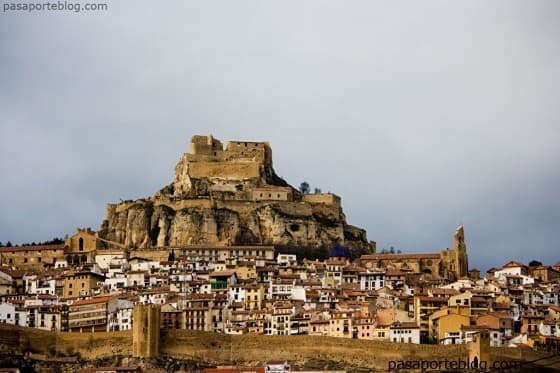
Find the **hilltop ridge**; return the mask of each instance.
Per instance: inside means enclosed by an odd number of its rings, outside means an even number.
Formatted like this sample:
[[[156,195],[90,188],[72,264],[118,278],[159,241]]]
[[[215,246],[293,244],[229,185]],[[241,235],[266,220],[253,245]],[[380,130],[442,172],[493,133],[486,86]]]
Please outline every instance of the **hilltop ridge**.
[[[274,244],[288,246],[331,246],[338,243],[343,243],[362,252],[375,252],[375,242],[368,242],[365,230],[347,224],[341,205],[341,198],[333,193],[303,194],[277,175],[272,166],[272,150],[268,142],[228,141],[225,147],[219,139],[209,136],[192,136],[188,153],[183,154],[176,165],[172,183],[164,187],[151,197],[107,205],[107,215],[101,226],[99,237],[133,248],[180,246],[198,244],[224,245],[229,244]]]

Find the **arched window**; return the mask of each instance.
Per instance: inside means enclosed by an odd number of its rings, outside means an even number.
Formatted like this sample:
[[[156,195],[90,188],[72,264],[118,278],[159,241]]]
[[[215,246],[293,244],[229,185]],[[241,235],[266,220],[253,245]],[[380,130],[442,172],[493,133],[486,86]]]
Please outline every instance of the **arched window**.
[[[84,247],[84,241],[82,237],[80,237],[79,240],[79,251],[83,251]]]
[[[87,257],[86,255],[82,255],[81,258],[81,263],[86,263],[87,261]]]
[[[69,254],[66,258],[67,262],[69,265],[72,264],[72,256],[70,255]]]

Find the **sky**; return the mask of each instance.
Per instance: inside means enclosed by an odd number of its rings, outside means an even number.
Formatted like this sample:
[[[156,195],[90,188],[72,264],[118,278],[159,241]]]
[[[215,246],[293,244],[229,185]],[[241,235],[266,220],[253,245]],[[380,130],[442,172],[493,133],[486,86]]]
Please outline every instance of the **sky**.
[[[42,241],[74,233],[77,227],[100,228],[107,203],[150,196],[172,181],[174,165],[187,149],[191,135],[210,134],[221,140],[270,141],[276,172],[296,187],[303,181],[341,196],[348,223],[367,229],[368,238],[377,242],[378,250],[391,247],[404,252],[433,252],[451,246],[456,227],[464,225],[470,266],[484,271],[513,259],[527,263],[534,259],[550,265],[560,261],[560,101],[560,3],[556,1],[255,1],[136,1],[109,1],[107,11],[2,11],[0,22],[0,241],[16,243]]]

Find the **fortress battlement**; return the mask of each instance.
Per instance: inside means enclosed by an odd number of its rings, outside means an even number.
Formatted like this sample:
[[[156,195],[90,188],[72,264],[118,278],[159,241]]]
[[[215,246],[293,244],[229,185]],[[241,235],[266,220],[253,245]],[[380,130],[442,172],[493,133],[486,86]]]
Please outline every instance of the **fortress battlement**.
[[[272,154],[269,142],[228,141],[224,150],[222,142],[211,135],[204,136],[196,135],[191,138],[189,147],[190,151],[186,155],[189,162],[234,162],[238,161],[247,162],[256,162],[268,166],[272,166]]]

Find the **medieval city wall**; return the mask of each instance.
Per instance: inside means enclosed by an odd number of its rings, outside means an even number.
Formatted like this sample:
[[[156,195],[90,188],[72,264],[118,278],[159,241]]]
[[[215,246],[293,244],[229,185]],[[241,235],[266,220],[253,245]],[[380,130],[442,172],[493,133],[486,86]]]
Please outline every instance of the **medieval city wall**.
[[[345,366],[360,367],[386,371],[390,360],[426,360],[465,359],[468,353],[466,345],[415,345],[329,337],[244,335],[238,336],[182,330],[175,331],[162,331],[160,343],[160,353],[175,359],[189,359],[215,365],[253,363],[263,363],[271,359],[285,359],[296,364],[303,364],[307,361],[318,360],[335,362]],[[107,333],[58,333],[0,324],[0,347],[2,351],[24,352],[46,357],[61,356],[65,357],[79,356],[83,359],[90,360],[120,356],[126,357],[132,355],[132,330]],[[544,358],[545,354],[530,350],[526,351],[512,348],[491,348],[490,352],[492,360],[516,360],[531,361]],[[554,367],[560,368],[556,359]],[[548,363],[546,359],[540,362]]]

